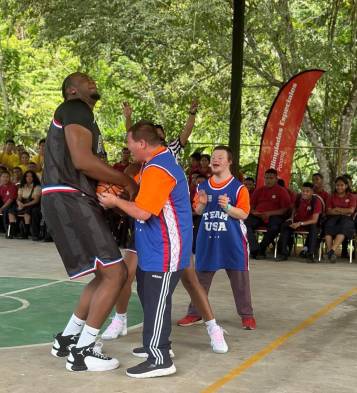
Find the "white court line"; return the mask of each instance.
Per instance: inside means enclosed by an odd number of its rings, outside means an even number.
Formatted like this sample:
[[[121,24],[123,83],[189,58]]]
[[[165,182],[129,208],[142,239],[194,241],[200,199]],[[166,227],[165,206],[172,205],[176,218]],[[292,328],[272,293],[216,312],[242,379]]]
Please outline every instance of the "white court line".
[[[53,341],[52,341],[48,343],[46,343],[34,344],[18,346],[2,347],[0,347],[0,351],[10,349],[32,348],[33,348],[37,347],[53,345]],[[126,330],[131,331],[132,331],[140,327],[142,327],[143,323],[139,323],[130,327]],[[108,342],[112,342],[114,340],[106,340],[108,341],[103,340],[104,343]]]
[[[0,311],[0,315],[8,314],[16,312],[21,311],[28,308],[30,305],[30,303],[25,299],[20,298],[12,296],[3,296],[3,297],[12,299],[17,301],[21,303],[21,306],[17,308],[11,310],[5,311]]]
[[[46,287],[60,283],[65,282],[71,282],[68,280],[59,280],[57,281],[53,281],[48,283],[35,286],[22,289],[8,292],[6,293],[1,293],[0,296],[6,296],[23,292],[39,288]]]
[[[67,279],[63,280],[52,281],[48,283],[39,285],[38,286],[30,287],[18,290],[0,294],[0,296],[5,297],[8,295],[12,295],[13,294],[31,290],[31,289],[35,289],[49,286],[64,282],[74,282]],[[28,348],[44,346],[52,345],[54,341],[47,343],[33,344],[20,346],[0,347],[0,350],[22,348]],[[139,324],[131,326],[126,330],[130,331],[134,330],[142,326],[143,324],[144,323],[139,323]],[[77,281],[76,284],[86,285],[87,283]],[[24,277],[12,276],[15,278],[22,278],[26,279]],[[132,289],[132,292],[137,293],[136,289]]]

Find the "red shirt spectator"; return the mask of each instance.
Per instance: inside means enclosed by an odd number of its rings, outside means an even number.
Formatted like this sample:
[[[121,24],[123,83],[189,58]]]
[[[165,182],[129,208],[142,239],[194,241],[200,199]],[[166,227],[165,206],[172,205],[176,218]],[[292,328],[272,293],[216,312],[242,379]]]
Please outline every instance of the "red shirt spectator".
[[[205,168],[201,167],[199,170],[200,174],[206,178],[210,178],[212,175],[212,171],[210,167]]]
[[[312,199],[304,199],[299,195],[296,200],[295,205],[295,206],[294,222],[303,222],[312,219],[313,214],[321,214],[323,211],[323,207],[322,203],[319,198],[313,196]]]
[[[17,187],[13,183],[9,183],[0,186],[0,197],[3,204],[7,202],[9,199],[14,200],[18,199],[17,198]]]
[[[356,209],[356,198],[352,193],[348,193],[342,197],[340,197],[337,193],[333,193],[330,197],[328,201],[327,207],[330,208],[352,208]]]
[[[317,191],[319,190],[314,189],[314,194],[315,194],[321,197],[324,203],[324,209],[325,211],[328,204],[329,198],[330,200],[330,195],[327,191],[323,190],[324,189]]]
[[[129,166],[129,162],[123,162],[121,161],[113,165],[113,167],[116,171],[117,170],[121,172],[125,172],[123,171]]]
[[[273,187],[264,186],[256,189],[251,197],[251,206],[252,210],[256,210],[258,212],[262,212],[278,210],[284,208],[289,208],[291,205],[291,199],[287,190],[276,183]]]
[[[122,154],[121,161],[113,165],[113,168],[121,172],[125,172],[123,171],[129,166],[130,162],[130,152],[128,148],[126,147],[125,146],[122,150]]]

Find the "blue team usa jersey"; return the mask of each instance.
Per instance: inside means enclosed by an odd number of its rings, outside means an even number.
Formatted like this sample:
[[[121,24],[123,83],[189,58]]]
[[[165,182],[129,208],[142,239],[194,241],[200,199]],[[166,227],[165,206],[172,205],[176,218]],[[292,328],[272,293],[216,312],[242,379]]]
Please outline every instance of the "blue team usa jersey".
[[[244,222],[230,217],[218,204],[218,196],[226,194],[230,199],[230,205],[236,206],[240,191],[244,185],[233,177],[228,183],[219,188],[214,187],[209,179],[198,186],[198,190],[204,190],[208,197],[208,202],[202,216],[197,238],[196,249],[196,271],[216,271],[220,269],[229,269],[243,271],[249,271],[249,251]]]
[[[145,176],[145,170],[151,166],[155,166],[162,169],[175,179],[176,184],[158,217],[153,215],[146,221],[136,221],[135,226],[135,240],[138,253],[138,264],[143,271],[166,272],[173,272],[183,269],[189,265],[192,245],[192,214],[187,181],[183,170],[177,163],[172,154],[167,149],[152,158],[145,166],[143,170],[142,176]]]

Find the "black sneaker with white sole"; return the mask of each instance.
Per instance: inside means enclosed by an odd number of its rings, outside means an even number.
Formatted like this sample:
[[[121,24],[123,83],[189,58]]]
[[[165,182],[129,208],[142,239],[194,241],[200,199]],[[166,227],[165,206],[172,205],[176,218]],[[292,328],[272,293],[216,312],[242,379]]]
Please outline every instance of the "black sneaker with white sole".
[[[89,345],[81,348],[73,347],[71,348],[69,357],[68,357],[66,365],[66,369],[70,371],[107,371],[115,369],[119,367],[119,361],[115,359],[102,354],[95,342]]]
[[[148,353],[146,352],[144,347],[137,347],[139,348],[135,348],[132,350],[132,354],[137,357],[142,358],[148,358]],[[169,351],[170,357],[170,358],[174,358],[175,357],[174,353],[171,348]]]
[[[61,331],[54,337],[54,341],[53,346],[51,350],[51,354],[56,357],[66,357],[69,355],[71,347],[75,346],[77,343],[79,339],[79,334],[75,335],[63,336]]]
[[[167,376],[176,373],[176,369],[174,364],[172,361],[162,365],[157,365],[150,363],[148,360],[146,361],[128,369],[127,369],[126,373],[129,377],[138,378],[152,378],[156,377]]]

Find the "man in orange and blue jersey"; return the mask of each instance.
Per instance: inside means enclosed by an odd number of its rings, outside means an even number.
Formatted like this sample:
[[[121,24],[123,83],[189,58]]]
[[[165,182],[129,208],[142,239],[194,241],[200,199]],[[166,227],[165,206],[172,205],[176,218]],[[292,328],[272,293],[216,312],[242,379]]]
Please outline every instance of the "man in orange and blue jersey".
[[[144,309],[143,347],[133,350],[149,356],[146,361],[127,370],[127,375],[136,378],[157,377],[175,373],[176,369],[170,356],[171,310],[172,295],[184,268],[189,266],[192,242],[192,216],[187,181],[184,172],[168,149],[163,145],[154,124],[142,120],[128,130],[128,147],[136,160],[145,163],[140,176],[140,186],[138,194],[134,202],[127,201],[106,193],[98,196],[102,205],[108,208],[117,207],[136,219],[135,228],[135,239],[138,258],[137,280],[138,288],[138,293]]]

